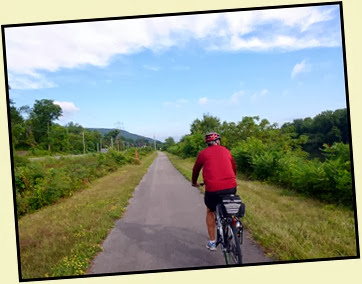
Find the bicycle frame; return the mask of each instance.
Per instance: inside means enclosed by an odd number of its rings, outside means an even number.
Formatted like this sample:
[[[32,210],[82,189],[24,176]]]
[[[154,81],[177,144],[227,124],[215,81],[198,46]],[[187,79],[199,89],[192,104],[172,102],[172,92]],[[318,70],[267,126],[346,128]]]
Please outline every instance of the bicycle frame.
[[[228,258],[229,254],[233,256],[236,264],[242,264],[242,254],[240,246],[243,241],[243,226],[240,218],[235,216],[222,216],[221,211],[221,203],[216,205],[215,218],[217,234],[216,247],[220,244],[225,258],[226,264],[228,265],[230,264]],[[234,248],[231,244],[234,240],[235,244]],[[204,186],[204,183],[200,183],[200,186]]]
[[[225,260],[227,265],[229,265],[229,255],[235,258],[234,261],[238,264],[242,264],[242,256],[240,246],[242,242],[243,236],[243,227],[242,223],[240,219],[234,216],[222,216],[220,210],[220,204],[216,205],[215,218],[217,233],[217,240],[216,245],[221,245],[222,252],[224,253]],[[234,238],[235,247],[231,252],[231,242],[230,244],[232,238]]]

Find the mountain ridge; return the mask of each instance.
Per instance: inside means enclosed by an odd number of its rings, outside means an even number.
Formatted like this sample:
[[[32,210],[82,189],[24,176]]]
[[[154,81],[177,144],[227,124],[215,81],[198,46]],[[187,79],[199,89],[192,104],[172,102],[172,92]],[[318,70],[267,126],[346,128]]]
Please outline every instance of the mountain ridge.
[[[162,142],[156,139],[151,138],[136,134],[129,132],[125,130],[120,130],[120,135],[127,139],[136,140],[145,140],[152,143],[155,141],[158,143],[162,143]],[[116,128],[86,128],[87,130],[92,131],[97,131],[101,133],[103,135],[105,135],[109,132],[113,130],[116,130]]]

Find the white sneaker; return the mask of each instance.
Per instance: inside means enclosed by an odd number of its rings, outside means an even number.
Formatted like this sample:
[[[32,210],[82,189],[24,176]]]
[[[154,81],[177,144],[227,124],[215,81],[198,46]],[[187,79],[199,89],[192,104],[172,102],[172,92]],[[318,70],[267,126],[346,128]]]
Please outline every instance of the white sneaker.
[[[209,241],[206,245],[206,246],[209,250],[214,251],[216,250],[216,242],[214,241]]]

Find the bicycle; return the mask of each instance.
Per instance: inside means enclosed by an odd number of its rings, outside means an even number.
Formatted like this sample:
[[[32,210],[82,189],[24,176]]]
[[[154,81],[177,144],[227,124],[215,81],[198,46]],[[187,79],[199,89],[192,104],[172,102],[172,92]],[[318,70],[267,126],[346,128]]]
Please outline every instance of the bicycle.
[[[243,264],[242,258],[242,254],[241,245],[243,242],[243,232],[244,228],[241,219],[245,214],[245,204],[241,200],[239,196],[235,194],[227,194],[225,195],[221,195],[220,198],[221,202],[216,205],[215,218],[217,234],[216,246],[220,245],[225,259],[226,265],[239,264]],[[201,186],[204,186],[204,183],[200,183]]]

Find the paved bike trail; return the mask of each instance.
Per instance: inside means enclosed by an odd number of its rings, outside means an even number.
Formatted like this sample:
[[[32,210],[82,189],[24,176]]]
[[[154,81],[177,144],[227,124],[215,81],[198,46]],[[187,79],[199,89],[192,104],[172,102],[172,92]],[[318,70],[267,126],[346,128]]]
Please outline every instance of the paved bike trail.
[[[168,158],[164,153],[159,152],[157,157],[135,190],[124,216],[118,220],[103,244],[103,251],[95,257],[88,273],[93,274],[99,274],[125,272],[133,272],[215,266],[225,265],[224,259],[220,249],[214,252],[209,251],[205,246],[208,241],[205,220],[206,207],[203,202],[203,195],[195,188],[173,167]],[[259,247],[249,239],[250,235],[246,234],[242,248],[244,263],[251,263],[270,262],[271,260],[265,257]]]

